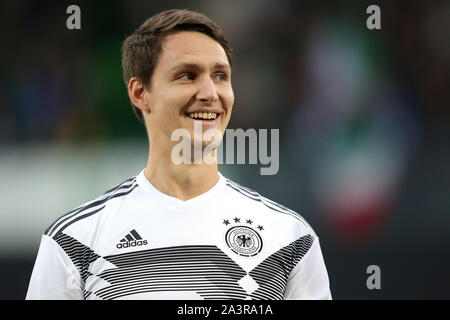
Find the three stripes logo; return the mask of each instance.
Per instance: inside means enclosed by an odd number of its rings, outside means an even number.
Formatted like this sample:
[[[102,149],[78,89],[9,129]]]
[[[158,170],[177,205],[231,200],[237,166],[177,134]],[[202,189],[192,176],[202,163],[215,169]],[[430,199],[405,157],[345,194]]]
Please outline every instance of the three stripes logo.
[[[147,240],[143,240],[141,236],[139,235],[135,229],[133,229],[115,246],[119,249],[139,246],[146,245],[148,244]]]

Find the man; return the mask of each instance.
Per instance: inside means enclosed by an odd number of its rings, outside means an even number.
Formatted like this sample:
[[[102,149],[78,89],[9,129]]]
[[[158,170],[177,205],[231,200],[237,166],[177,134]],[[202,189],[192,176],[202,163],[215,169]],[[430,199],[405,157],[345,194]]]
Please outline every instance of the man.
[[[150,18],[123,43],[123,70],[129,96],[136,114],[145,124],[149,139],[150,149],[146,168],[135,177],[127,180],[98,198],[68,213],[57,220],[48,228],[43,236],[27,294],[27,299],[331,299],[329,281],[317,236],[303,218],[296,213],[222,176],[218,171],[217,162],[199,161],[175,162],[173,149],[180,141],[172,141],[172,133],[181,129],[192,138],[190,146],[193,151],[199,143],[202,151],[212,144],[217,146],[220,141],[215,135],[208,138],[207,130],[224,133],[230,118],[234,99],[231,83],[231,50],[221,29],[203,14],[185,10],[169,10]],[[185,150],[183,156],[184,161],[194,159]],[[216,158],[216,150],[207,155]]]

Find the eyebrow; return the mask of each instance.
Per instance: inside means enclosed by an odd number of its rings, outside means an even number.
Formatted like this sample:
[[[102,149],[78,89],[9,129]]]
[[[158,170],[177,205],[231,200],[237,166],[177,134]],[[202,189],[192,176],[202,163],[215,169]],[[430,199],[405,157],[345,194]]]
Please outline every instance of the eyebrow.
[[[169,72],[172,73],[181,70],[185,69],[189,69],[199,71],[203,69],[200,65],[193,63],[179,63],[170,69]],[[228,64],[224,63],[216,63],[213,68],[214,69],[225,69],[231,71],[231,67]]]

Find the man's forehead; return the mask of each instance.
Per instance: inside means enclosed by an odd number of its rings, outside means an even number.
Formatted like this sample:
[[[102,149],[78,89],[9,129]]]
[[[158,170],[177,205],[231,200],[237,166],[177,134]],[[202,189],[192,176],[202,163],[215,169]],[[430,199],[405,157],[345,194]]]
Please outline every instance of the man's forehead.
[[[197,32],[185,31],[181,31],[167,36],[163,39],[160,62],[165,62],[171,64],[170,68],[183,64],[188,65],[202,65],[207,64],[216,67],[230,68],[225,51],[217,41],[204,34]]]

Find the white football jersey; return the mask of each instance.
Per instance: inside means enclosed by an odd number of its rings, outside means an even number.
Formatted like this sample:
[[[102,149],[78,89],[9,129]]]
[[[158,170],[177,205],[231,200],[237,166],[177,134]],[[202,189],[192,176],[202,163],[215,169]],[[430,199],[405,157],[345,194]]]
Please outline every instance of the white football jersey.
[[[256,192],[232,181],[219,174],[219,182],[207,192],[190,200],[184,201],[160,192],[149,182],[142,171],[138,176],[127,180],[98,198],[71,211],[58,219],[47,229],[42,237],[39,250],[30,281],[26,299],[229,299],[331,299],[329,281],[318,238],[306,221],[297,213],[260,195]]]

